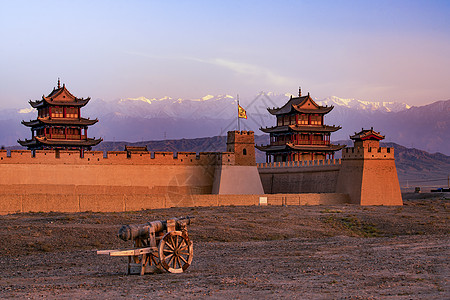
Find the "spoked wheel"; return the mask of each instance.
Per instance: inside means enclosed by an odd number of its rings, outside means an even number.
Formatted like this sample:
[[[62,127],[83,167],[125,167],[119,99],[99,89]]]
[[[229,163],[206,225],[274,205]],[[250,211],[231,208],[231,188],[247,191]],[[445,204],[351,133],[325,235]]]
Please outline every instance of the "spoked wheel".
[[[192,261],[193,257],[193,244],[190,240],[186,233],[181,231],[173,231],[166,234],[160,242],[159,247],[159,252],[160,262],[163,268],[169,272],[174,273],[181,273],[187,269],[190,265]]]

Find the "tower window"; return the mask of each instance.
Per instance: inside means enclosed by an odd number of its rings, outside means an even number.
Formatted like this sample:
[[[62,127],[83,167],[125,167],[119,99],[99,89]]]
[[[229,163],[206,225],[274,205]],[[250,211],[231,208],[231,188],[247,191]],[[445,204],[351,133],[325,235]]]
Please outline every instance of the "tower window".
[[[247,151],[245,147],[243,150],[243,155],[247,155]]]

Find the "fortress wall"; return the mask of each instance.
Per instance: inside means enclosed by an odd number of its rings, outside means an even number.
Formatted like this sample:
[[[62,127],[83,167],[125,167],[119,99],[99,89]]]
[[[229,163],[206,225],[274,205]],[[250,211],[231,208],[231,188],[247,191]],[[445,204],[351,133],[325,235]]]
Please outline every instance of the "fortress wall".
[[[357,160],[351,160],[347,157],[340,170],[338,175],[338,179],[335,192],[349,194],[352,204],[360,204],[361,192],[362,182],[364,167],[362,158]]]
[[[268,205],[285,205],[289,206],[302,205],[337,205],[351,203],[348,194],[332,193],[305,193],[303,194],[277,194],[269,195],[268,200]]]
[[[150,189],[160,187],[181,187],[186,186],[195,188],[208,187],[212,187],[215,166],[192,166],[162,165],[99,165],[51,164],[24,164],[0,164],[0,185],[11,185],[15,184],[30,185],[50,185],[119,186],[132,186],[136,187],[143,186]]]
[[[257,165],[258,169],[277,169],[281,167],[294,168],[300,167],[317,166],[331,166],[340,165],[341,163],[341,159],[327,159],[325,160],[316,160],[302,161],[282,162],[262,163],[258,163]]]
[[[81,155],[79,151],[73,150],[62,150],[58,151],[52,150],[37,150],[33,152],[28,150],[11,150],[9,157],[6,150],[0,150],[0,164],[62,164],[85,165],[109,165],[113,164],[128,165],[137,165],[135,164],[149,165],[235,165],[235,154],[232,152],[202,152],[197,155],[195,152],[180,152],[176,153],[172,152],[132,152],[128,154],[126,151],[112,151],[104,153],[101,151],[86,151]]]
[[[382,205],[403,205],[399,183],[394,160],[384,160],[370,159],[364,161],[364,171],[362,180],[361,199],[360,205],[380,205],[380,199],[384,199]]]
[[[347,158],[353,159],[357,158],[366,159],[394,159],[394,148],[388,147],[370,147],[366,148],[352,147],[348,147],[342,150],[342,159],[349,159]]]
[[[216,167],[214,177],[213,188],[212,193],[225,195],[226,194],[263,194],[264,192],[263,187],[261,183],[261,179],[256,166],[242,165],[222,165]]]
[[[349,194],[352,203],[362,205],[403,205],[395,164],[394,149],[392,148],[370,147],[372,148],[347,148],[343,150],[342,155],[343,163],[338,177],[337,192]]]
[[[100,212],[113,212],[136,211],[146,209],[158,209],[176,207],[226,206],[233,205],[240,206],[259,205],[260,197],[266,197],[269,205],[340,205],[348,203],[348,196],[341,194],[303,194],[251,195],[179,195],[175,196],[170,194],[133,194],[133,195],[121,193],[65,194],[36,193],[8,194],[0,191],[0,214],[28,212],[83,212],[87,211]]]
[[[265,193],[271,194],[284,193],[334,193],[336,189],[340,164],[340,160],[328,160],[324,161],[311,161],[284,163],[258,164],[258,169]]]

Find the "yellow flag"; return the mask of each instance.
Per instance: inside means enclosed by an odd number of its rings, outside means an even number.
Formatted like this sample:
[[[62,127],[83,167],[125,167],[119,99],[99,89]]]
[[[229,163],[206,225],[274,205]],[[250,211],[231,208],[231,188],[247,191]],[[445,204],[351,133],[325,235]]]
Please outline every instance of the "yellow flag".
[[[239,104],[238,106],[238,117],[241,118],[247,119],[247,115],[245,109],[243,109]]]

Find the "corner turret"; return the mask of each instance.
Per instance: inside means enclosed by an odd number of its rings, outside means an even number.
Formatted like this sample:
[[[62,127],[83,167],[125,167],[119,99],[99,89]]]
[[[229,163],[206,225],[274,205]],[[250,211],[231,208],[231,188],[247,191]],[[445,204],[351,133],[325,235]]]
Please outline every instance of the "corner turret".
[[[403,205],[395,163],[394,152],[393,148],[379,146],[379,141],[385,137],[371,128],[370,130],[363,130],[350,137],[354,142],[354,147],[348,147],[342,150],[342,162],[338,177],[337,188],[337,193],[344,193],[349,195],[352,203],[362,205]]]
[[[355,132],[355,135],[349,137],[354,141],[354,148],[378,148],[379,146],[379,141],[384,139],[385,137],[378,132],[374,131],[372,126],[370,130],[364,130],[362,127],[362,130],[358,133]]]

